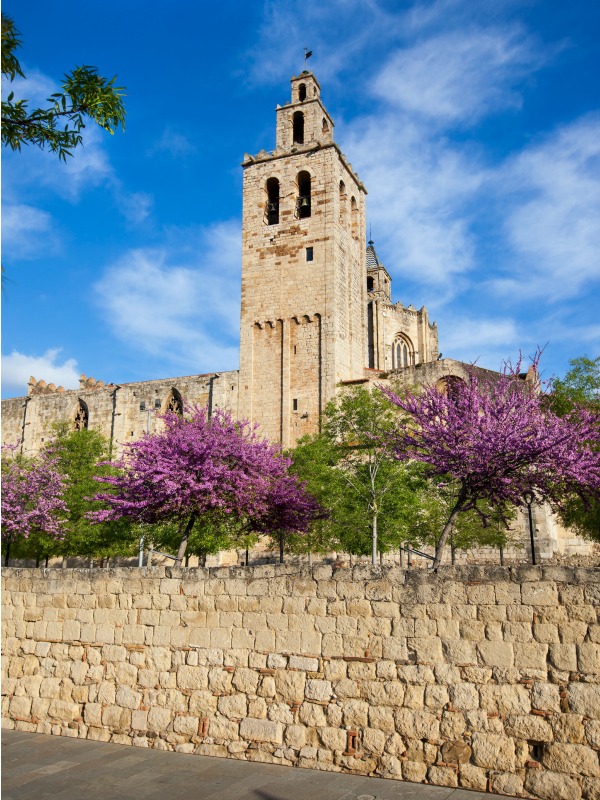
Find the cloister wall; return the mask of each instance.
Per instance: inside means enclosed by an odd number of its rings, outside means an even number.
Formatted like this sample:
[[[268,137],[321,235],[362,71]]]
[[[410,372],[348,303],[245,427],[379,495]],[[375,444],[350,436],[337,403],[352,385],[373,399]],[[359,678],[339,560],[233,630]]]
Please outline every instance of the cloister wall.
[[[600,571],[570,567],[443,567],[436,573],[388,568],[267,565],[252,568],[67,570],[5,569],[3,575],[3,725],[25,730],[193,753],[357,773],[552,800],[597,800],[600,796],[600,624]]]

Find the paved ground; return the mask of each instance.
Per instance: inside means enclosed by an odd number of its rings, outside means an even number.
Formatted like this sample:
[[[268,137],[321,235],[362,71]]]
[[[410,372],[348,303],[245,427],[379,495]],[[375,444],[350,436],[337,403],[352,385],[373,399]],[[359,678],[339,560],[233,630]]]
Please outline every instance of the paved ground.
[[[477,792],[274,765],[150,750],[140,748],[10,730],[2,730],[2,800],[172,800],[485,800],[501,800],[500,796]]]

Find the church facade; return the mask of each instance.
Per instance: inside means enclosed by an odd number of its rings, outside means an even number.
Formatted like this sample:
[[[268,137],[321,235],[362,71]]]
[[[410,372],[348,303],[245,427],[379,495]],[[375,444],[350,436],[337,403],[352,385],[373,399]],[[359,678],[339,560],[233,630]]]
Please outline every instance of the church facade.
[[[110,456],[117,457],[122,445],[158,428],[157,415],[169,409],[181,412],[186,404],[225,409],[237,417],[257,423],[263,435],[289,449],[303,435],[316,432],[326,403],[345,385],[385,381],[389,374],[404,385],[443,384],[449,380],[466,377],[469,366],[451,359],[440,359],[437,324],[429,322],[427,309],[392,302],[391,277],[379,259],[372,241],[366,242],[366,188],[334,139],[334,122],[322,103],[320,86],[314,75],[306,71],[291,80],[291,101],[276,108],[276,149],[244,156],[240,352],[239,370],[122,384],[102,382],[82,375],[79,389],[67,390],[31,377],[27,396],[2,401],[2,443],[18,447],[25,456],[34,456],[52,436],[52,423],[67,421],[72,427],[97,429],[110,443]],[[557,528],[554,518],[540,508],[535,519],[542,558],[559,551],[585,552],[587,545]],[[523,519],[519,519],[523,540],[527,540]]]

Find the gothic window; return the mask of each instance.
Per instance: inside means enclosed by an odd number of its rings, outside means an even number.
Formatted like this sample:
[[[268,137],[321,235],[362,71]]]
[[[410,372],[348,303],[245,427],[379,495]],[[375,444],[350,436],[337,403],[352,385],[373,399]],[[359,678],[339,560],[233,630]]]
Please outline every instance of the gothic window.
[[[166,399],[165,404],[165,411],[170,411],[175,413],[181,416],[183,413],[183,400],[181,394],[173,387]]]
[[[87,405],[83,400],[79,399],[73,420],[73,426],[74,430],[79,431],[87,429],[89,421],[89,413]]]
[[[293,143],[298,144],[304,144],[304,116],[303,112],[298,111],[293,114]]]
[[[299,87],[299,102],[303,102],[306,98],[307,93],[305,84],[300,84]]]
[[[297,207],[297,214],[299,218],[309,218],[311,215],[311,175],[306,171],[301,171],[297,177],[298,192]]]
[[[280,185],[277,178],[269,178],[266,183],[267,203],[265,216],[267,225],[279,224]]]
[[[392,369],[399,369],[414,365],[414,349],[410,340],[406,336],[398,335],[392,345]]]
[[[345,219],[346,211],[346,203],[347,199],[346,190],[345,184],[343,180],[340,180],[339,185],[339,207],[340,211],[339,216],[341,222]]]

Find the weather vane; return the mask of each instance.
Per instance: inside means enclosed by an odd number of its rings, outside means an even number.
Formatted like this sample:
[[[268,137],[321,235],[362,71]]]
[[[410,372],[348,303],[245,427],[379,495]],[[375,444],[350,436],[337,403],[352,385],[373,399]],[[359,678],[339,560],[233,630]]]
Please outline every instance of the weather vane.
[[[304,68],[306,71],[307,64],[307,60],[313,55],[313,51],[308,49],[309,48],[304,47]]]

